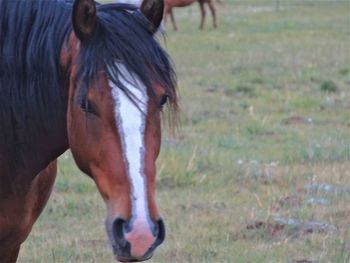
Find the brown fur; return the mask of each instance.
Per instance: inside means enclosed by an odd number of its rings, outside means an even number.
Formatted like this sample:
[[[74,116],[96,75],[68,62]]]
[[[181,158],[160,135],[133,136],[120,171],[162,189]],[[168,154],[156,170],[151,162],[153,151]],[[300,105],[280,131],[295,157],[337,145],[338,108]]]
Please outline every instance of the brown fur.
[[[53,185],[55,180],[57,168],[57,161],[55,160],[49,164],[46,168],[39,173],[31,183],[23,188],[27,190],[21,193],[17,193],[11,196],[5,201],[0,203],[0,211],[6,211],[6,214],[0,212],[0,235],[2,238],[0,241],[0,258],[2,263],[11,263],[16,262],[21,243],[24,241],[30,232],[34,223],[39,216],[47,201],[51,193]]]

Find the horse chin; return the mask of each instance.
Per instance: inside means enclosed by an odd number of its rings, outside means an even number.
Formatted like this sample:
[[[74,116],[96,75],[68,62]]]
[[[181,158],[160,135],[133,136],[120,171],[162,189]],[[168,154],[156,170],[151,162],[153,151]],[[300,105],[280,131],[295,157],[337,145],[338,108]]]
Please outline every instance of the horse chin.
[[[116,255],[115,254],[115,259],[119,261],[120,262],[140,262],[148,260],[152,258],[153,254],[150,254],[143,258],[129,258]]]
[[[130,252],[128,252],[122,251],[120,247],[114,242],[114,244],[112,244],[113,252],[115,259],[120,262],[140,262],[148,260],[152,258],[153,254],[154,251],[150,249],[146,254],[140,257],[130,255]],[[127,241],[129,248],[130,250],[130,243],[128,242]]]

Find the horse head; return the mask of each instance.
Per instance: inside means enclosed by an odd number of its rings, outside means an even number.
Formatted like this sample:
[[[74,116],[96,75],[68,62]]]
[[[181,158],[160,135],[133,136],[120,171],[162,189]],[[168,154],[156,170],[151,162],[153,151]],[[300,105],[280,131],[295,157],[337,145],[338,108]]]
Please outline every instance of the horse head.
[[[144,0],[140,9],[123,10],[120,17],[130,17],[130,21],[138,20],[129,28],[124,21],[113,23],[113,16],[108,15],[107,8],[97,6],[93,0],[76,0],[73,5],[72,18],[73,30],[61,55],[61,63],[69,72],[69,94],[67,116],[67,128],[70,149],[79,168],[94,180],[107,206],[106,228],[115,255],[119,261],[142,261],[151,257],[156,247],[162,243],[165,237],[165,227],[158,211],[155,199],[156,161],[160,150],[161,134],[161,117],[162,107],[167,101],[175,106],[176,98],[174,74],[166,55],[155,41],[153,36],[160,24],[163,13],[163,0]],[[118,7],[113,8],[117,11]]]

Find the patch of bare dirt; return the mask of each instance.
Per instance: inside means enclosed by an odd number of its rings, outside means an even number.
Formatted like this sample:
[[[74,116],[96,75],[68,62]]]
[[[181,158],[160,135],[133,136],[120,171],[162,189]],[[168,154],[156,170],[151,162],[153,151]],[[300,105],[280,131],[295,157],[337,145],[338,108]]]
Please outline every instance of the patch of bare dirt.
[[[315,233],[322,234],[334,234],[338,232],[337,228],[333,225],[327,223],[311,220],[313,221],[302,221],[291,218],[275,217],[266,221],[256,221],[252,223],[247,225],[245,228],[246,231],[262,231],[266,234],[274,239],[278,239],[291,240],[307,235]]]
[[[227,209],[227,205],[226,204],[222,202],[206,203],[195,202],[187,205],[183,205],[185,204],[178,205],[178,209],[179,208],[184,211],[191,210],[204,211],[208,212],[209,211],[223,211]]]
[[[292,116],[287,118],[281,121],[285,125],[299,125],[312,124],[313,122],[314,121],[310,118],[301,116]]]

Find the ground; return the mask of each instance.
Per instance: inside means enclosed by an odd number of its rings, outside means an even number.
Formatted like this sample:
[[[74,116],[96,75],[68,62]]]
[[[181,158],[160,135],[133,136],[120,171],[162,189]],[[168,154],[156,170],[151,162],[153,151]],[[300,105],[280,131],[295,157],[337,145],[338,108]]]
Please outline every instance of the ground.
[[[167,238],[150,262],[348,262],[350,258],[350,131],[350,2],[338,0],[285,0],[281,1],[245,0],[224,0],[224,5],[217,4],[219,29],[213,30],[209,13],[204,31],[199,31],[199,9],[196,4],[188,8],[175,10],[179,31],[174,33],[168,23],[166,39],[160,40],[173,59],[177,69],[181,101],[180,124],[174,134],[165,122],[161,155],[158,161],[158,204],[167,227]],[[19,262],[113,262],[113,257],[104,228],[105,207],[92,181],[76,169],[69,151],[60,158],[59,173],[53,194],[46,208],[21,250]]]

